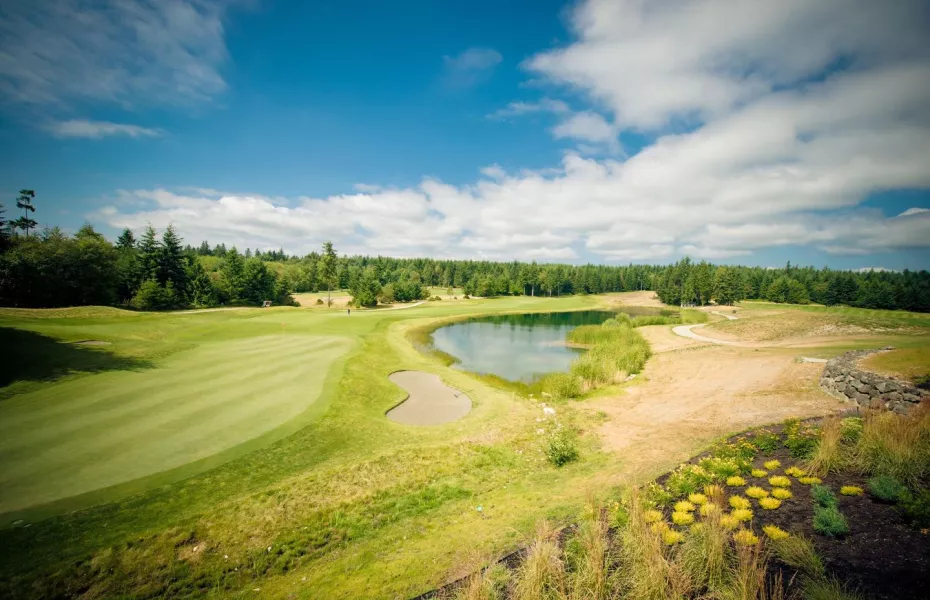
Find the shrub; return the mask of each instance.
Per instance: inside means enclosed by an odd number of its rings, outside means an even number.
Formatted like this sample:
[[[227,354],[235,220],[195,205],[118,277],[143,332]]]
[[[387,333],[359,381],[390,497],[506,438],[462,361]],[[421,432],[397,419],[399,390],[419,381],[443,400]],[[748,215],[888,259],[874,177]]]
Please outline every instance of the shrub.
[[[315,304],[319,306],[325,305],[324,304],[324,300],[323,302],[322,298],[318,298]]]
[[[145,311],[154,311],[169,310],[181,307],[184,303],[183,298],[179,298],[175,293],[173,285],[170,281],[164,286],[160,285],[157,281],[150,279],[143,282],[129,303],[132,308]]]
[[[729,477],[735,476],[742,472],[740,464],[734,459],[713,457],[702,459],[699,463],[701,467],[719,478],[725,479]]]
[[[567,399],[576,398],[582,395],[581,384],[578,378],[569,373],[551,373],[546,375],[539,380],[539,384],[540,389],[559,399]]]
[[[804,477],[806,474],[806,472],[796,466],[793,466],[786,469],[785,470],[786,475],[793,476],[797,478]]]
[[[763,478],[767,476],[768,472],[764,470],[760,469],[754,469],[750,472],[752,476],[758,478]]]
[[[841,420],[840,424],[841,436],[842,440],[847,443],[854,444],[860,439],[863,431],[863,419],[860,417],[848,417]]]
[[[571,430],[562,426],[558,426],[549,434],[545,449],[545,454],[548,461],[556,467],[560,467],[576,460],[579,455],[575,433]]]
[[[771,495],[773,497],[780,500],[784,500],[792,498],[793,494],[790,490],[783,488],[776,488],[772,490]]]
[[[659,510],[650,509],[643,511],[642,516],[644,522],[649,524],[659,522],[662,518],[662,514]]]
[[[726,482],[727,486],[734,487],[738,487],[746,485],[745,478],[738,476],[727,477]]]
[[[695,505],[688,501],[678,501],[674,506],[674,512],[691,512],[695,510]]]
[[[665,544],[670,546],[676,544],[680,543],[684,540],[684,536],[681,532],[671,529],[667,529],[661,533],[662,539]]]
[[[751,498],[758,499],[763,498],[769,496],[769,492],[761,487],[756,486],[752,486],[747,488],[744,493]]]
[[[735,509],[747,509],[751,507],[751,502],[748,500],[740,496],[732,496],[729,500],[730,506]]]
[[[694,515],[689,512],[681,512],[677,511],[672,513],[672,519],[673,523],[680,526],[684,526],[692,524],[694,521]]]
[[[803,424],[797,419],[792,419],[785,422],[784,430],[786,437],[784,444],[789,450],[791,456],[797,459],[806,459],[811,456],[818,443],[818,432],[815,426],[807,424]]]
[[[753,512],[748,509],[736,509],[731,512],[731,516],[739,522],[743,522],[751,520],[753,516]]]
[[[756,432],[752,439],[752,444],[760,451],[767,454],[774,452],[777,448],[780,440],[777,435],[766,429],[763,429]]]
[[[713,515],[719,513],[721,509],[718,505],[714,503],[709,502],[702,505],[700,509],[700,514],[704,517],[708,517]]]
[[[703,494],[698,493],[689,494],[689,501],[696,505],[704,505],[708,500],[707,496]]]
[[[799,477],[798,480],[801,484],[808,485],[817,485],[822,483],[821,479],[817,477],[811,477]]]
[[[765,469],[770,470],[774,470],[778,469],[781,465],[780,461],[776,460],[769,460],[771,461],[766,461],[763,465]]]
[[[757,536],[753,534],[751,530],[745,529],[741,529],[734,533],[733,536],[734,542],[739,545],[746,546],[750,546],[758,544],[759,540]]]
[[[836,497],[832,491],[828,487],[816,484],[811,487],[811,497],[816,504],[823,507],[835,507],[838,505]]]
[[[683,464],[669,476],[666,482],[667,489],[675,496],[684,496],[688,494],[697,492],[705,485],[712,482],[713,478],[711,474],[699,466]]]
[[[723,514],[725,515],[721,515],[719,522],[722,527],[728,530],[736,529],[739,525],[739,519],[732,515],[728,514]]]
[[[774,525],[766,525],[762,527],[763,531],[768,538],[772,540],[782,540],[787,538],[791,535],[787,532]]]
[[[812,578],[821,578],[826,570],[810,539],[802,536],[791,536],[783,539],[773,539],[772,545],[779,560],[786,565],[800,570]]]
[[[884,502],[896,503],[900,500],[903,494],[907,491],[905,486],[894,477],[887,475],[879,475],[868,480],[869,491],[872,496]]]
[[[851,496],[861,496],[864,492],[863,488],[856,486],[842,486],[840,490],[840,495]]]
[[[903,513],[905,521],[917,528],[930,528],[930,490],[923,489],[916,492],[906,491],[902,496],[899,505]]]
[[[834,537],[845,535],[849,531],[847,522],[844,516],[839,512],[838,508],[835,506],[816,506],[814,512],[813,525],[813,529],[817,532],[827,536]]]
[[[767,497],[759,499],[759,504],[763,509],[768,510],[773,510],[778,509],[781,505],[781,501],[774,498]]]
[[[774,476],[769,478],[769,484],[775,487],[791,487],[791,481],[788,477],[784,476]]]
[[[642,489],[641,498],[646,504],[654,506],[665,506],[671,503],[674,497],[666,488],[652,481]]]

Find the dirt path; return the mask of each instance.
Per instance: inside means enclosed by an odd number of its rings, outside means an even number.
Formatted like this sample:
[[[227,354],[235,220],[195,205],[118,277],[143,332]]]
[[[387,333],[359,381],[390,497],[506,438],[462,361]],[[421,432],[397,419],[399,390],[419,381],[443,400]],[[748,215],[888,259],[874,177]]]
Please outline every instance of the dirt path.
[[[603,447],[618,453],[630,467],[632,475],[668,468],[687,458],[699,447],[718,437],[750,427],[780,421],[793,416],[805,417],[819,415],[842,409],[844,405],[822,392],[817,384],[823,365],[796,362],[792,354],[779,349],[751,349],[718,345],[704,346],[683,340],[687,345],[658,352],[649,362],[641,378],[643,383],[629,387],[623,395],[596,399],[587,403],[586,410],[607,414],[598,431]],[[657,332],[651,332],[647,337],[662,341],[664,336]],[[675,339],[665,328],[666,335]]]
[[[462,392],[446,385],[438,375],[419,371],[398,371],[390,375],[389,379],[410,394],[407,399],[386,413],[387,419],[407,425],[437,425],[457,420],[470,412],[472,405],[470,398]]]

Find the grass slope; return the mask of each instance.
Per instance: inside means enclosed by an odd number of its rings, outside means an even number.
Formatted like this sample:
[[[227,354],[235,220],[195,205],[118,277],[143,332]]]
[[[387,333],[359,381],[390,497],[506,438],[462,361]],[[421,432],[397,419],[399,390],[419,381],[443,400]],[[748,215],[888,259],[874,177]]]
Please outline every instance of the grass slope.
[[[231,341],[207,342],[194,349],[175,354],[155,368],[138,372],[112,371],[69,381],[0,402],[0,461],[5,466],[0,476],[0,512],[8,512],[73,496],[181,466],[231,448],[283,425],[306,411],[319,398],[327,372],[334,361],[349,350],[352,341],[337,337],[278,334]]]

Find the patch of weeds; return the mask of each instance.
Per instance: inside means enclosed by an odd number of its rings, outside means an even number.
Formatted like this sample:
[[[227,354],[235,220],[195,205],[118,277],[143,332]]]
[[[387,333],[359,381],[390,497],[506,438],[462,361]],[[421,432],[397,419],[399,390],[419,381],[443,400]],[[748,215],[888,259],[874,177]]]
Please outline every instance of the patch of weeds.
[[[842,583],[833,578],[808,579],[804,584],[803,594],[804,600],[866,600],[861,595],[847,590]]]
[[[700,513],[702,517],[708,517],[719,513],[721,509],[718,505],[714,503],[709,502],[702,505],[701,504]]]
[[[823,507],[838,507],[838,502],[836,496],[828,487],[822,485],[816,484],[811,487],[811,496],[816,505]]]
[[[791,480],[786,476],[774,476],[769,478],[769,484],[774,487],[782,487],[782,488],[791,486]]]
[[[774,470],[778,469],[781,465],[780,461],[776,460],[769,460],[771,461],[766,461],[763,465],[765,469],[770,470]]]
[[[743,464],[740,464],[736,459],[730,458],[725,458],[711,457],[702,459],[698,464],[706,471],[721,479],[725,479],[729,477],[736,476],[743,472]],[[744,466],[748,466],[747,462]]]
[[[814,511],[813,526],[814,531],[826,536],[835,537],[841,536],[847,534],[849,530],[847,522],[836,506],[820,506],[815,507]]]
[[[868,486],[870,494],[877,499],[884,502],[893,503],[897,503],[907,491],[907,488],[897,479],[889,475],[879,475],[868,480]]]
[[[840,494],[846,496],[859,496],[863,495],[864,491],[861,487],[855,486],[842,486],[840,490]]]
[[[541,378],[538,383],[538,387],[558,399],[569,399],[576,398],[582,395],[581,383],[579,378],[569,373],[550,373]]]
[[[902,495],[899,506],[902,511],[905,521],[914,527],[922,529],[930,528],[930,489],[923,489],[915,492],[907,491]]]
[[[725,514],[720,516],[720,525],[727,530],[731,530],[736,529],[739,525],[740,521],[736,517],[731,514]]]
[[[650,509],[643,512],[643,521],[648,524],[657,523],[662,519],[662,514],[659,510]]]
[[[754,469],[750,472],[752,476],[758,478],[762,478],[766,477],[769,473],[765,470],[759,469]]]
[[[792,457],[798,459],[806,459],[810,458],[817,446],[819,441],[819,434],[818,430],[815,426],[801,422],[797,419],[791,419],[785,422],[784,430],[786,437],[783,445],[788,449]]]
[[[664,544],[671,546],[680,543],[684,540],[684,536],[681,532],[671,529],[665,529],[661,535]]]
[[[737,460],[741,462],[747,462],[752,460],[756,455],[758,451],[757,447],[750,441],[746,438],[741,436],[731,441],[725,441],[715,444],[711,450],[711,454],[717,458]]]
[[[557,425],[549,434],[545,447],[545,454],[548,461],[555,466],[559,467],[577,460],[579,456],[576,435],[574,431],[561,425]]]
[[[692,512],[696,509],[695,505],[688,501],[678,501],[674,506],[674,512]]]
[[[727,486],[734,487],[738,487],[745,486],[746,482],[744,478],[740,476],[727,477],[726,482]]]
[[[806,471],[803,470],[796,466],[791,467],[785,469],[785,474],[798,478],[806,476]]]

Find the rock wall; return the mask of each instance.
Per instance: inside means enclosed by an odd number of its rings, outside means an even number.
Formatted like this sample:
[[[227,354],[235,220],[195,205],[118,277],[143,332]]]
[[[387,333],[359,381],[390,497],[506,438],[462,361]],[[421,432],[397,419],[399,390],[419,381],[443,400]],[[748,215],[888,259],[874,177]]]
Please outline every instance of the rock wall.
[[[906,382],[862,370],[858,365],[858,361],[872,354],[894,349],[889,347],[878,350],[865,350],[848,352],[832,359],[827,362],[820,380],[820,387],[831,395],[845,401],[853,401],[861,408],[883,408],[904,414],[923,400],[930,400],[930,393],[912,386]]]

